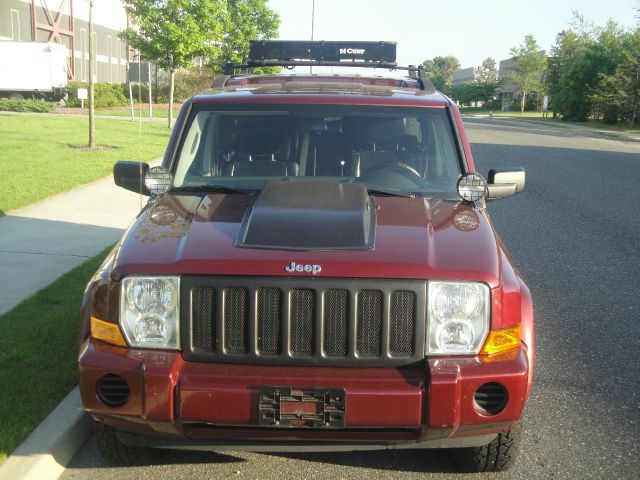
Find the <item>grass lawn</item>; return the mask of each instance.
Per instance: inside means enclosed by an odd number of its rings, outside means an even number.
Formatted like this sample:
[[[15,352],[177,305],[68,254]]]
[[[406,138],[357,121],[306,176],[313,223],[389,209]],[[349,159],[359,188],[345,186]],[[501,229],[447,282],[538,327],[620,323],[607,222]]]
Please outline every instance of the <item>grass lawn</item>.
[[[98,255],[65,274],[49,286],[41,290],[8,312],[0,316],[0,358],[0,444],[0,464],[7,457],[77,384],[77,345],[81,302],[85,286],[109,251],[110,247]]]
[[[96,115],[122,116],[127,117],[131,117],[131,111],[129,106],[124,107],[114,107],[96,108]],[[154,103],[152,110],[152,118],[168,118],[168,104],[161,104],[155,105]],[[137,120],[140,116],[143,120],[149,118],[149,108],[148,104],[134,104],[134,116]],[[182,105],[181,103],[174,103],[174,109],[173,113],[174,121],[177,116]],[[82,112],[88,114],[88,110],[86,109]]]
[[[30,204],[50,196],[106,176],[111,172],[114,162],[118,160],[148,161],[163,156],[169,133],[164,123],[135,122],[101,119],[96,120],[96,140],[101,149],[90,151],[86,147],[88,140],[88,120],[84,118],[41,115],[0,115],[0,213]]]
[[[619,122],[613,125],[610,125],[597,121],[576,122],[564,121],[560,119],[553,119],[552,114],[545,118],[542,117],[542,113],[538,112],[528,112],[521,113],[518,111],[497,111],[491,111],[492,117],[508,117],[516,119],[530,120],[534,120],[542,122],[547,122],[556,126],[571,126],[584,127],[615,132],[623,132],[640,133],[640,124],[637,124],[634,128],[630,128],[626,122]],[[489,115],[490,111],[482,109],[468,108],[460,108],[461,114],[472,114]]]
[[[96,109],[96,115],[121,116],[130,118],[131,114],[130,108],[105,108],[103,109]],[[148,106],[144,106],[141,110],[138,106],[134,106],[134,116],[136,120],[141,117],[144,121],[149,118],[149,113]],[[154,107],[152,111],[152,118],[168,118],[168,108],[164,108],[160,107],[156,108]],[[179,107],[173,109],[174,121],[179,112]]]

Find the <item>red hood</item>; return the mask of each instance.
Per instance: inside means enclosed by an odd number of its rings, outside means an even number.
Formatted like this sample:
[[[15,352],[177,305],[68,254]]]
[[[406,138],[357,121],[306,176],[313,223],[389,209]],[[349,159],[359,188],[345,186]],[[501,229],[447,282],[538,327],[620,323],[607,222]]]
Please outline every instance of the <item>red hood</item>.
[[[321,265],[321,277],[363,277],[480,280],[495,288],[500,282],[500,248],[491,224],[485,212],[457,202],[416,198],[376,197],[377,215],[375,246],[372,250],[294,251],[235,247],[235,243],[243,217],[252,197],[239,194],[211,194],[204,196],[171,195],[162,198],[141,212],[123,237],[112,274],[115,281],[128,274],[194,274],[292,276],[284,268],[292,263]],[[308,276],[312,274],[301,272],[293,275]]]

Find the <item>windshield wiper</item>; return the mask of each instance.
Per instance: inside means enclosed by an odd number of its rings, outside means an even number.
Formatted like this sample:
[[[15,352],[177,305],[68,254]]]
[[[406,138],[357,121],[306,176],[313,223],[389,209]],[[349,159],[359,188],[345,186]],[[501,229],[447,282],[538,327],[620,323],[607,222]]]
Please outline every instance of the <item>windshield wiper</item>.
[[[174,192],[201,192],[220,193],[235,194],[235,193],[247,195],[253,195],[259,191],[259,189],[249,189],[234,187],[218,185],[195,185],[191,186],[174,187],[171,191]]]
[[[419,195],[414,192],[407,192],[399,190],[383,189],[372,188],[368,188],[367,191],[370,195],[379,196],[401,197],[410,198],[415,198]]]

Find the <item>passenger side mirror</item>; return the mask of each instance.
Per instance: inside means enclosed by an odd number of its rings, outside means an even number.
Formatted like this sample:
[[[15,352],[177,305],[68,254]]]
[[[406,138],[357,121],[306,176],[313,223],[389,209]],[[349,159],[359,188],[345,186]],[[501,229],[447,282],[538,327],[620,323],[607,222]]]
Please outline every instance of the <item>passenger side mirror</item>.
[[[488,192],[487,201],[495,200],[508,197],[514,195],[523,191],[525,187],[525,170],[522,168],[503,168],[499,169],[490,169],[488,176]]]
[[[113,172],[115,184],[130,191],[144,195],[149,196],[151,193],[144,183],[145,176],[149,169],[149,165],[146,163],[126,161],[119,161],[115,163]]]

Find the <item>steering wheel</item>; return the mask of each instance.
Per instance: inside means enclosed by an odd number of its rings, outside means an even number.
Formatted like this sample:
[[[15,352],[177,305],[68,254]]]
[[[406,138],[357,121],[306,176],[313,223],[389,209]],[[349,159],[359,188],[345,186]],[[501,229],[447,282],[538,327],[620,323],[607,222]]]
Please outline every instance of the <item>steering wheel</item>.
[[[363,176],[367,176],[376,173],[381,170],[393,170],[398,172],[405,176],[413,178],[413,177],[422,178],[421,174],[413,167],[407,164],[402,162],[388,161],[384,161],[370,168]]]

